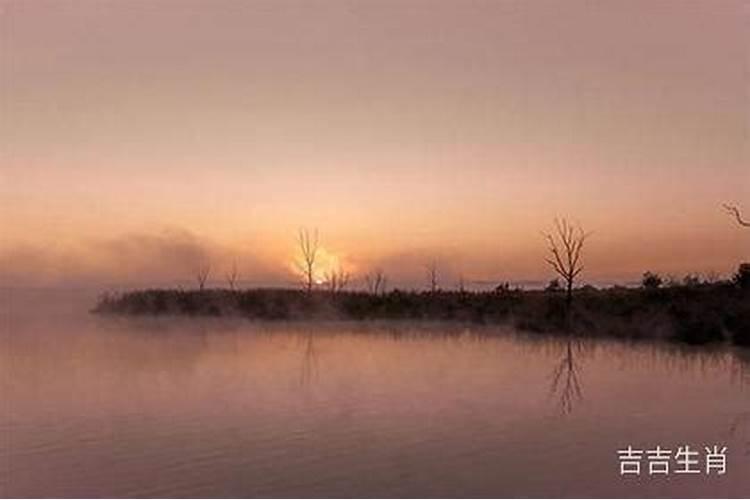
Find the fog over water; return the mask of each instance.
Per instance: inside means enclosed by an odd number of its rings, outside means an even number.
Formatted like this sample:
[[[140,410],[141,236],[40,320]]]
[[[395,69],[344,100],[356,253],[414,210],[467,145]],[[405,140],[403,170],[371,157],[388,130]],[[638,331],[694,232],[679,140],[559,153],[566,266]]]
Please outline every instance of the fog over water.
[[[750,490],[750,352],[736,349],[698,350],[665,344],[583,341],[525,336],[501,327],[430,323],[268,323],[221,319],[96,317],[85,312],[94,296],[4,291],[0,351],[0,495],[6,496],[546,496],[746,496]],[[675,449],[684,444],[700,449],[713,443],[729,447],[727,475],[620,478],[616,451],[628,445],[648,449],[659,445]]]

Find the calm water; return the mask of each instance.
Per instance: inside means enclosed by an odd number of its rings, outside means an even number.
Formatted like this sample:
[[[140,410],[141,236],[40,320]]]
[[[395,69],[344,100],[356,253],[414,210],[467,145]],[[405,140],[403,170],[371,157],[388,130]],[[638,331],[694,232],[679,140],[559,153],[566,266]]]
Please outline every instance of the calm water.
[[[85,301],[50,301],[53,306],[32,314],[28,305],[35,299],[5,293],[0,318],[0,493],[4,496],[169,496],[173,497],[324,496],[750,496],[750,352],[737,350],[697,351],[662,345],[564,341],[524,337],[502,329],[439,324],[270,324],[235,321],[140,320],[93,317],[85,313]],[[719,444],[728,446],[728,473],[723,476],[620,477],[616,450],[629,444],[638,447]]]

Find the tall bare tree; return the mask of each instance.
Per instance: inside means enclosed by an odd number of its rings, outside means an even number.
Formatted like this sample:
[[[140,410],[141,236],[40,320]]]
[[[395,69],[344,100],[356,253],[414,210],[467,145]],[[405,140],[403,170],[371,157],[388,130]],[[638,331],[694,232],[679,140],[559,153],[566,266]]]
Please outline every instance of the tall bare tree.
[[[564,219],[555,219],[555,233],[543,233],[549,244],[550,257],[544,259],[562,279],[565,283],[566,295],[566,302],[569,312],[572,301],[572,291],[576,279],[583,270],[582,259],[582,249],[585,241],[588,236],[581,227],[575,227]]]
[[[342,267],[340,267],[325,274],[326,282],[328,288],[330,292],[337,293],[343,291],[348,284],[350,280],[350,273],[346,272]]]
[[[723,206],[727,213],[733,216],[736,220],[739,225],[746,227],[750,227],[750,221],[743,219],[742,215],[738,207],[732,205],[724,204]]]
[[[229,286],[230,290],[234,291],[236,289],[236,285],[239,278],[239,274],[236,261],[232,261],[232,266],[227,273],[225,277]]]
[[[377,268],[370,273],[366,274],[364,278],[367,289],[370,294],[377,295],[385,291],[387,279],[382,269]]]
[[[434,258],[432,261],[428,262],[425,266],[427,276],[428,284],[430,288],[431,293],[435,293],[438,289],[438,266],[437,262]]]
[[[298,244],[301,258],[296,262],[297,266],[302,274],[305,288],[308,293],[311,293],[314,285],[315,278],[314,274],[315,270],[315,265],[319,247],[319,240],[318,231],[316,228],[312,236],[306,228],[301,228],[298,233]]]
[[[196,275],[196,279],[198,283],[199,289],[201,291],[203,291],[208,278],[210,274],[211,268],[210,263],[204,262],[199,264],[195,271]]]

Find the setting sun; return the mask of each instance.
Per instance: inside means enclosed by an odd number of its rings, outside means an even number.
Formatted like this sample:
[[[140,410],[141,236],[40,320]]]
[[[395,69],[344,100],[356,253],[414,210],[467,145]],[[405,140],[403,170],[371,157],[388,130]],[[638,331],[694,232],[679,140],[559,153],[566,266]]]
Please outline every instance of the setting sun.
[[[341,256],[334,253],[323,246],[318,246],[315,257],[315,261],[313,265],[313,280],[314,284],[319,286],[327,283],[334,274],[345,272],[350,273],[355,270],[354,266],[350,263],[345,261]],[[300,280],[304,280],[303,261],[301,255],[296,255],[290,262],[288,268],[294,275],[299,276]]]

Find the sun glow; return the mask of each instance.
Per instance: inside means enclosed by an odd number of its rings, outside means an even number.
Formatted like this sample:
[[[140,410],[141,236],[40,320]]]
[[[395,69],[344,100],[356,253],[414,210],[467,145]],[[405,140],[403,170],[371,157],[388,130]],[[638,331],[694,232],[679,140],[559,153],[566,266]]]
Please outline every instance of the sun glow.
[[[327,284],[333,274],[344,271],[348,272],[352,272],[352,266],[348,263],[340,256],[323,247],[319,247],[316,252],[313,270],[313,282],[318,286]],[[304,259],[298,254],[292,261],[289,268],[298,276],[304,275]]]
[[[316,255],[314,270],[314,281],[319,285],[326,283],[331,275],[341,269],[341,261],[339,257],[325,248],[320,247]]]

